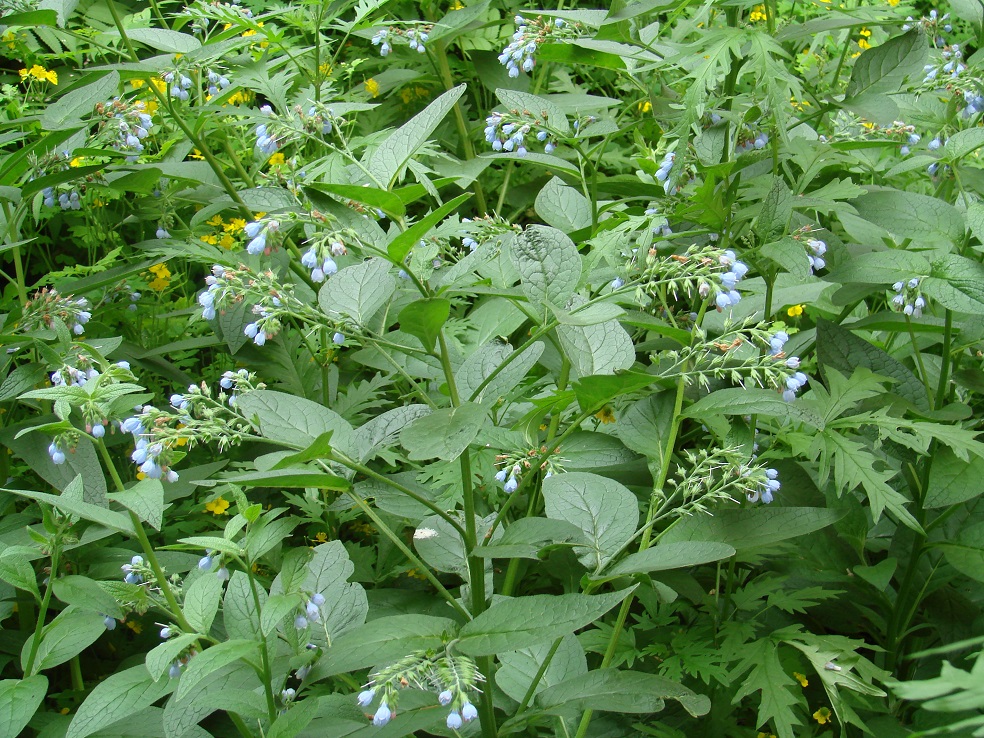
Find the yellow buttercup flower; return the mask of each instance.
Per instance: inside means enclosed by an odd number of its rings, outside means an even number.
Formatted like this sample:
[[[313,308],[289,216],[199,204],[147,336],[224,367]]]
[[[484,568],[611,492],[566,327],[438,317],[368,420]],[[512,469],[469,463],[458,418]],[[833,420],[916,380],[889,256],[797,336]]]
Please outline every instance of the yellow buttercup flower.
[[[787,315],[790,317],[797,317],[801,316],[804,312],[805,305],[801,304],[791,306],[787,310]]]
[[[859,35],[866,38],[870,38],[871,34],[870,30],[866,28],[862,28],[859,32]]]
[[[805,675],[798,672],[793,672],[793,677],[800,683],[801,687],[806,688],[809,684],[809,682]]]
[[[755,22],[767,20],[767,16],[764,5],[758,5],[753,7],[752,11],[749,18],[752,22]]]
[[[367,92],[374,98],[378,96],[380,92],[380,85],[374,78],[370,78],[365,81],[364,85]]]
[[[317,68],[321,76],[326,78],[331,76],[333,69],[331,63],[323,63]]]
[[[229,97],[224,104],[229,105],[236,105],[249,103],[253,98],[253,93],[248,90],[238,90]]]
[[[831,713],[829,709],[825,707],[820,707],[817,711],[813,713],[813,717],[817,722],[818,724],[823,725],[830,721],[831,717]]]
[[[455,0],[450,4],[449,10],[453,11],[462,9],[465,7],[460,0]]]
[[[857,43],[860,49],[865,50],[870,49],[870,43],[864,38],[860,38]]]
[[[226,233],[221,236],[218,243],[219,246],[225,249],[230,250],[235,246],[235,240],[232,235]]]
[[[269,166],[277,166],[285,164],[285,158],[282,152],[275,152],[268,161]]]
[[[595,417],[600,420],[602,424],[608,424],[616,422],[616,417],[611,406],[606,406],[599,411],[599,412],[595,414]]]
[[[320,543],[324,543],[327,542],[327,532],[321,531],[315,535],[314,540]]]
[[[208,244],[213,245],[218,245],[219,237],[213,234],[206,234],[208,235],[201,236],[200,240]]]
[[[47,70],[41,65],[35,64],[29,69],[24,68],[18,71],[22,80],[30,78],[39,81],[44,81],[56,85],[58,84],[57,72]]]
[[[162,263],[149,267],[148,271],[153,275],[154,279],[148,282],[148,287],[154,291],[161,292],[169,286],[172,275],[166,264]]]
[[[82,166],[84,162],[84,157],[74,157],[70,162],[70,167],[76,168]]]
[[[205,510],[211,513],[216,516],[228,514],[227,513],[230,503],[221,496],[205,504]]]
[[[650,101],[646,100],[647,101],[640,102],[638,106],[640,112],[645,113],[649,113],[652,109],[652,105]]]
[[[246,225],[245,219],[239,218],[232,218],[229,222],[223,225],[223,230],[227,233],[238,233],[243,231]]]
[[[220,214],[216,214],[206,221],[207,225],[218,227],[218,226],[222,226],[224,222],[222,217]]]

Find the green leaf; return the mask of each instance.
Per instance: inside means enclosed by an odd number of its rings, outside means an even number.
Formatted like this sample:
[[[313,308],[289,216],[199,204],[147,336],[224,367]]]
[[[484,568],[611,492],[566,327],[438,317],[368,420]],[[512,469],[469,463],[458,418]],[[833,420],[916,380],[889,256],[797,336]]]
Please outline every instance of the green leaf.
[[[713,541],[730,545],[739,552],[772,544],[812,533],[834,523],[846,514],[846,510],[804,507],[779,507],[767,506],[715,510],[713,516],[698,516],[679,519],[660,537],[660,546],[683,541]]]
[[[380,451],[396,444],[399,433],[410,423],[424,415],[428,414],[432,411],[428,406],[417,404],[395,408],[374,417],[356,430],[353,436],[351,445],[357,459],[361,464],[371,459]]]
[[[149,28],[131,28],[126,32],[130,40],[143,44],[155,50],[167,53],[186,54],[196,51],[202,47],[201,42],[193,36],[166,29]]]
[[[577,40],[570,43],[558,43],[544,44],[538,47],[537,54],[537,59],[544,62],[550,61],[570,65],[592,66],[608,69],[622,70],[626,69],[626,63],[620,55],[602,49],[592,48],[589,41]],[[634,50],[638,47],[627,47]]]
[[[507,527],[499,538],[494,543],[478,546],[472,551],[472,555],[484,558],[519,558],[538,559],[540,552],[546,548],[586,542],[584,535],[579,527],[565,521],[539,517],[519,518]]]
[[[87,577],[76,575],[68,575],[57,578],[53,581],[53,593],[59,599],[68,604],[114,618],[122,618],[121,608],[114,597],[97,583]]]
[[[956,569],[963,574],[978,582],[984,582],[984,522],[980,522],[961,529],[958,534],[956,540],[937,544],[943,551],[948,562]]]
[[[692,716],[697,717],[707,714],[710,709],[710,700],[671,680],[654,674],[609,668],[590,671],[543,690],[536,698],[536,705],[545,711],[558,714],[572,710],[578,711],[594,710],[634,714],[658,712],[662,710],[666,699],[676,700]]]
[[[383,259],[373,258],[345,268],[329,278],[319,293],[319,305],[327,316],[348,316],[361,325],[366,325],[379,309],[389,301],[396,289],[396,281],[391,272],[391,265]]]
[[[652,375],[633,372],[622,372],[614,375],[599,375],[585,376],[574,382],[572,386],[579,405],[583,412],[588,412],[596,409],[615,398],[635,392],[656,382],[657,378]]]
[[[674,407],[674,393],[668,391],[652,393],[640,399],[623,412],[616,425],[617,435],[626,447],[647,457],[661,466],[666,436],[669,432],[673,421]]]
[[[591,225],[591,205],[584,195],[574,188],[567,185],[559,178],[555,177],[548,181],[536,196],[534,207],[538,215],[549,225],[565,233],[570,233]]]
[[[551,309],[560,324],[565,325],[590,326],[609,322],[624,315],[626,311],[614,303],[605,302],[603,303],[585,303],[580,307],[570,311],[551,305]]]
[[[308,186],[318,191],[333,194],[345,199],[363,203],[382,210],[391,217],[400,218],[405,215],[406,209],[403,200],[395,193],[371,187],[362,187],[353,185],[316,183],[312,183]]]
[[[62,130],[76,126],[82,119],[86,118],[93,112],[95,104],[115,96],[120,86],[120,74],[114,70],[109,72],[91,72],[80,81],[74,89],[46,107],[41,117],[41,125],[44,130]]]
[[[963,218],[955,207],[939,199],[916,193],[890,189],[883,189],[860,196],[853,203],[860,217],[885,229],[894,235],[897,242],[901,243],[906,239],[912,239],[921,245],[932,245],[951,248],[953,244],[961,242],[964,234]]]
[[[120,672],[117,673],[98,683],[82,704],[73,718],[66,734],[66,738],[85,738],[112,724],[149,706],[173,690],[172,680],[154,681],[142,663]]]
[[[948,254],[933,262],[931,276],[920,281],[920,289],[929,297],[950,310],[978,315],[984,314],[984,264],[955,254]]]
[[[907,281],[914,277],[920,277],[929,273],[931,265],[928,259],[919,253],[898,249],[870,252],[853,256],[847,264],[831,272],[828,276],[829,281],[844,283],[855,283],[875,285],[888,285],[900,281]]]
[[[433,353],[437,340],[442,328],[450,316],[451,302],[444,298],[425,298],[410,303],[400,311],[398,318],[401,330],[420,339],[426,349]]]
[[[710,541],[681,541],[673,543],[664,543],[626,557],[603,573],[607,576],[669,570],[690,567],[731,557],[737,552],[731,545]]]
[[[217,576],[207,573],[200,576],[187,588],[182,609],[185,617],[195,630],[204,634],[208,634],[222,598],[223,583]]]
[[[406,426],[400,434],[400,443],[408,450],[410,460],[423,460],[437,457],[449,462],[457,459],[477,436],[488,421],[487,409],[477,403],[467,402],[455,408],[446,408],[421,417]]]
[[[944,154],[952,163],[978,149],[984,145],[984,129],[976,128],[972,128],[961,131],[957,131],[946,140],[943,149]]]
[[[261,615],[261,629],[264,636],[269,636],[276,631],[282,622],[290,615],[296,614],[303,603],[298,595],[275,594],[270,596],[264,605]]]
[[[798,279],[806,280],[810,275],[810,263],[802,243],[788,236],[763,245],[760,249],[761,254],[774,262],[783,269]]]
[[[392,260],[397,263],[403,263],[410,250],[422,239],[441,221],[472,196],[469,192],[456,197],[430,213],[412,226],[395,237],[387,246],[387,253]]]
[[[457,627],[453,619],[413,614],[377,618],[340,636],[312,672],[311,680],[316,681],[322,678],[400,659],[412,651],[441,648],[456,633]]]
[[[895,380],[892,391],[910,402],[921,410],[929,410],[925,388],[916,376],[903,364],[883,350],[871,344],[835,323],[820,318],[817,322],[817,355],[822,371],[828,366],[846,374],[852,374],[857,367],[863,367],[876,374]]]
[[[0,681],[0,735],[13,737],[20,735],[41,704],[47,692],[48,680],[42,674],[22,679],[9,679]]]
[[[753,227],[761,242],[769,242],[786,232],[793,208],[793,194],[780,175],[774,175],[771,188],[764,201],[754,223]]]
[[[565,459],[564,466],[566,471],[583,471],[588,472],[607,467],[616,467],[635,463],[638,459],[637,455],[631,451],[617,438],[606,433],[589,431],[576,431],[561,443],[558,457]]]
[[[234,639],[217,644],[196,655],[189,661],[186,669],[179,680],[175,693],[175,699],[179,700],[191,694],[196,687],[213,673],[223,667],[234,662],[252,657],[258,656],[260,644],[252,640]]]
[[[3,24],[6,26],[21,26],[25,27],[44,26],[57,26],[57,13],[51,9],[39,10],[11,13],[6,14],[3,18]]]
[[[276,470],[283,469],[302,464],[307,461],[317,460],[330,458],[331,454],[331,445],[330,443],[333,432],[328,431],[319,435],[308,447],[297,453],[286,456],[278,461],[271,469]]]
[[[573,376],[581,378],[593,375],[607,375],[630,368],[635,360],[635,348],[629,335],[616,319],[606,322],[587,326],[575,325],[559,325],[557,330],[562,346],[571,363]],[[571,302],[574,309],[584,303],[584,299],[576,295]]]
[[[235,639],[251,639],[261,630],[261,613],[257,608],[253,598],[248,575],[241,571],[235,571],[228,583],[223,601],[223,620],[229,637]],[[268,596],[265,588],[258,588],[259,606],[261,610]]]
[[[710,393],[685,410],[683,416],[693,418],[704,418],[710,415],[742,416],[756,414],[804,423],[814,428],[824,428],[824,421],[812,410],[801,403],[785,401],[776,391],[756,388],[727,388]]]
[[[286,468],[267,471],[249,472],[223,478],[227,481],[246,487],[312,488],[335,490],[346,490],[351,486],[347,479],[319,471],[294,468]]]
[[[509,89],[495,89],[495,95],[507,109],[514,110],[533,116],[549,128],[558,131],[561,135],[566,136],[570,134],[571,130],[563,109],[553,101],[550,97],[531,94]]]
[[[159,681],[176,659],[201,637],[198,633],[188,633],[175,636],[161,643],[147,653],[145,664],[147,671],[154,681]]]
[[[268,390],[254,390],[238,398],[237,408],[248,418],[256,418],[261,434],[273,441],[285,444],[300,449],[308,448],[319,436],[331,431],[336,442],[348,437],[352,430],[348,422],[335,412],[310,400],[285,393]]]
[[[846,90],[845,104],[851,104],[865,97],[870,97],[877,94],[898,92],[906,78],[916,79],[921,77],[928,52],[925,37],[921,30],[917,26],[904,34],[896,36],[881,44],[865,50],[855,62]]]
[[[208,550],[212,550],[238,557],[242,555],[242,549],[240,545],[232,541],[222,537],[214,536],[194,536],[179,539],[179,543],[194,547]]]
[[[8,492],[48,504],[66,513],[88,520],[129,535],[133,535],[133,529],[129,517],[102,507],[65,496],[61,496],[28,490],[0,489],[0,491]]]
[[[493,404],[501,398],[513,393],[540,358],[544,350],[544,343],[536,342],[527,347],[521,354],[496,375],[481,392],[476,395],[477,388],[513,353],[513,345],[495,340],[488,342],[468,357],[456,371],[455,378],[461,397],[485,404]]]
[[[41,597],[37,584],[37,576],[31,563],[34,551],[25,547],[11,547],[0,551],[0,579],[15,587],[33,594],[39,602]]]
[[[572,240],[559,230],[547,226],[531,225],[512,240],[510,248],[512,263],[521,276],[521,287],[532,308],[542,316],[539,322],[546,322],[549,316],[548,302],[560,306],[566,305],[580,281],[581,271],[580,256]]]
[[[553,644],[544,643],[520,650],[503,653],[499,657],[500,664],[495,673],[495,680],[498,687],[515,701],[521,701],[529,689],[542,664],[552,651],[552,657],[534,689],[534,695],[565,680],[588,673],[584,649],[574,635],[569,634],[561,638],[555,649]]]
[[[978,0],[950,0],[949,5],[953,13],[956,17],[969,22],[975,28],[980,27],[984,21],[984,5]]]
[[[927,509],[946,507],[962,503],[975,498],[984,493],[984,486],[980,483],[984,476],[984,458],[976,456],[968,460],[962,460],[949,448],[943,447],[935,453],[930,471],[929,483],[924,505]]]
[[[638,500],[628,489],[611,479],[594,474],[582,472],[570,472],[551,476],[543,481],[542,490],[546,513],[549,518],[563,520],[580,528],[584,533],[589,545],[575,549],[580,561],[591,570],[599,571],[636,531],[639,517]]]
[[[333,647],[340,636],[363,625],[369,612],[367,595],[362,585],[348,581],[356,569],[341,541],[333,541],[317,546],[314,550],[302,588],[306,592],[321,593],[326,601],[321,610],[323,628],[315,629],[311,635],[315,642],[324,643],[325,648]],[[326,631],[331,641],[324,641]]]
[[[136,514],[138,518],[149,524],[156,530],[160,531],[163,522],[164,500],[164,494],[163,485],[160,480],[147,478],[138,482],[134,485],[122,492],[112,493],[107,494],[107,498],[121,505]]]
[[[428,139],[465,91],[466,85],[462,84],[446,92],[433,101],[422,111],[394,132],[385,140],[380,143],[366,164],[367,171],[381,184],[391,189],[400,174],[409,161]]]
[[[516,650],[555,640],[571,633],[595,621],[619,603],[633,591],[632,587],[621,591],[593,596],[578,594],[548,595],[534,595],[501,600],[463,626],[459,632],[456,649],[462,653],[475,657]]]
[[[763,729],[770,721],[779,738],[795,738],[794,726],[803,725],[797,714],[806,703],[800,686],[787,672],[780,661],[775,644],[769,639],[760,639],[743,647],[744,658],[736,668],[737,675],[749,672],[731,703],[735,704],[758,691],[762,693],[755,725]]]

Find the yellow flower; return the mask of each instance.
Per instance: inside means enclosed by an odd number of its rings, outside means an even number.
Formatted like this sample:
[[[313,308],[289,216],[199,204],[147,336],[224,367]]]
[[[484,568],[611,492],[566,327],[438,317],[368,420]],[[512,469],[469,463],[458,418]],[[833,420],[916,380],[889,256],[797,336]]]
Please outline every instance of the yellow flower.
[[[143,628],[139,622],[127,620],[125,625],[132,630],[136,634],[141,633]]]
[[[767,16],[765,12],[765,8],[764,5],[758,5],[753,7],[753,9],[749,17],[752,22],[762,21],[767,20]]]
[[[870,49],[870,43],[864,38],[860,38],[857,43],[860,49],[865,50]]]
[[[331,76],[333,69],[331,63],[323,63],[317,68],[321,76],[326,78]]]
[[[888,0],[888,4],[892,7],[896,7],[899,4],[900,0]]]
[[[137,472],[136,477],[138,481],[142,481],[143,479],[148,478],[146,474],[142,472]]]
[[[148,287],[154,291],[161,292],[169,286],[172,274],[166,265],[162,263],[151,266],[148,270],[155,278],[148,283]]]
[[[256,35],[257,31],[254,29],[248,29],[248,30],[242,33],[241,36],[245,38],[251,36]]]
[[[798,317],[803,314],[805,305],[801,304],[791,306],[787,310],[787,315],[790,317]]]
[[[204,160],[204,156],[202,155],[201,151],[196,148],[189,154],[189,158],[199,160]]]
[[[227,514],[227,510],[231,504],[221,496],[210,502],[206,503],[205,508],[206,511],[211,513],[216,516]]]
[[[380,86],[378,82],[373,78],[369,78],[364,82],[365,90],[374,98],[378,96],[380,91]]]
[[[646,100],[638,104],[639,111],[643,113],[649,113],[652,109],[652,105],[650,101]]]
[[[757,738],[777,738],[774,734],[759,732],[757,736]]]
[[[830,721],[831,713],[829,709],[825,707],[820,707],[817,711],[813,713],[813,718],[819,723],[817,724],[823,725]]]
[[[268,161],[269,166],[277,166],[285,164],[285,158],[282,152],[277,152],[272,155]]]
[[[793,677],[800,683],[801,687],[806,688],[809,684],[809,682],[805,675],[798,672],[793,672]]]
[[[70,167],[76,168],[82,166],[84,162],[84,157],[74,157],[70,163]]]
[[[224,249],[231,250],[235,245],[235,239],[229,234],[223,234],[219,240],[218,245]]]
[[[320,543],[325,543],[327,540],[327,533],[323,531],[319,531],[315,536],[315,540]]]
[[[249,102],[253,99],[253,92],[246,90],[238,90],[229,97],[226,101],[225,105],[234,105],[245,104]]]
[[[859,32],[859,35],[863,37],[868,38],[872,35],[870,30],[866,28],[862,28]]]
[[[224,222],[222,216],[219,214],[217,214],[212,217],[206,221],[207,225],[218,227],[218,226],[222,226]]]
[[[58,81],[56,72],[47,70],[42,65],[34,64],[30,70],[26,69],[19,70],[19,74],[22,80],[30,77],[38,81],[46,81],[51,83],[57,85]]]
[[[602,424],[608,424],[616,422],[616,417],[612,408],[607,405],[594,415],[595,417],[600,420]]]
[[[218,236],[211,234],[200,236],[200,240],[208,244],[213,245],[218,245]]]
[[[465,7],[460,0],[455,0],[451,4],[449,8],[451,11],[460,10]]]
[[[246,225],[246,221],[241,218],[233,218],[223,226],[223,230],[227,233],[235,233],[242,232]]]

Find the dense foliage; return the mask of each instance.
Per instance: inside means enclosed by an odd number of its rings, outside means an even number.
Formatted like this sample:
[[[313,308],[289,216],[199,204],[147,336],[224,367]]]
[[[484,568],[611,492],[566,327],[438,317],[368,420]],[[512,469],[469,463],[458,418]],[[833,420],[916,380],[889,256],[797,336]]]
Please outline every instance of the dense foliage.
[[[977,437],[984,388],[983,5],[969,0],[936,9],[904,0],[641,0],[552,10],[489,0],[417,3],[385,0],[201,1],[6,0],[0,3],[0,206],[3,370],[0,417],[0,736],[549,736],[908,736],[913,731],[984,736],[984,509],[984,445]]]

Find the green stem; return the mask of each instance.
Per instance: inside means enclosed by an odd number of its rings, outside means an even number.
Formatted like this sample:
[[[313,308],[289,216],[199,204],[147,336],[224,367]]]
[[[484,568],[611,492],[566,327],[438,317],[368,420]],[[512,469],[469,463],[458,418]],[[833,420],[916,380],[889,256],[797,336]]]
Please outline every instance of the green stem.
[[[71,678],[72,689],[77,692],[83,692],[85,689],[85,685],[81,670],[81,666],[79,656],[75,654],[69,662]]]
[[[33,671],[45,624],[46,615],[48,610],[52,594],[54,580],[58,574],[61,549],[56,545],[51,552],[51,565],[47,585],[41,603],[29,654],[24,671],[25,676],[33,676]]]
[[[272,671],[270,665],[267,637],[260,628],[259,634],[261,643],[261,661],[263,673],[262,678],[265,693],[269,719],[272,723],[277,718],[277,709],[272,686]],[[246,562],[245,570],[250,584],[251,594],[256,612],[260,613],[262,608],[255,579],[252,570],[251,562]]]
[[[943,345],[941,357],[941,367],[934,408],[937,409],[941,408],[945,402],[949,385],[949,373],[951,361],[950,356],[952,348],[952,333],[953,315],[951,310],[946,309],[945,314]]]
[[[514,715],[514,717],[524,712],[535,693],[537,687],[564,638],[558,638],[552,645],[531,682],[528,689]]]
[[[928,376],[912,325],[910,318],[907,314],[905,317],[906,324],[910,337],[916,361],[923,384],[926,391],[928,403],[932,408],[934,403],[934,397]]]
[[[15,283],[19,300],[22,306],[26,305],[28,301],[25,276],[19,242],[20,240],[18,224],[20,216],[20,206],[12,213],[8,202],[3,201],[3,210],[7,225],[5,236],[8,243],[16,244],[11,249],[15,273]]]
[[[143,523],[134,512],[127,510],[134,534],[141,546],[145,559],[154,573],[155,578],[170,611],[170,615],[186,633],[193,633],[198,632],[186,619],[178,602],[169,584],[164,571],[160,564],[155,551],[143,527]],[[94,444],[100,454],[117,491],[122,492],[126,490],[103,439],[94,439]]]

